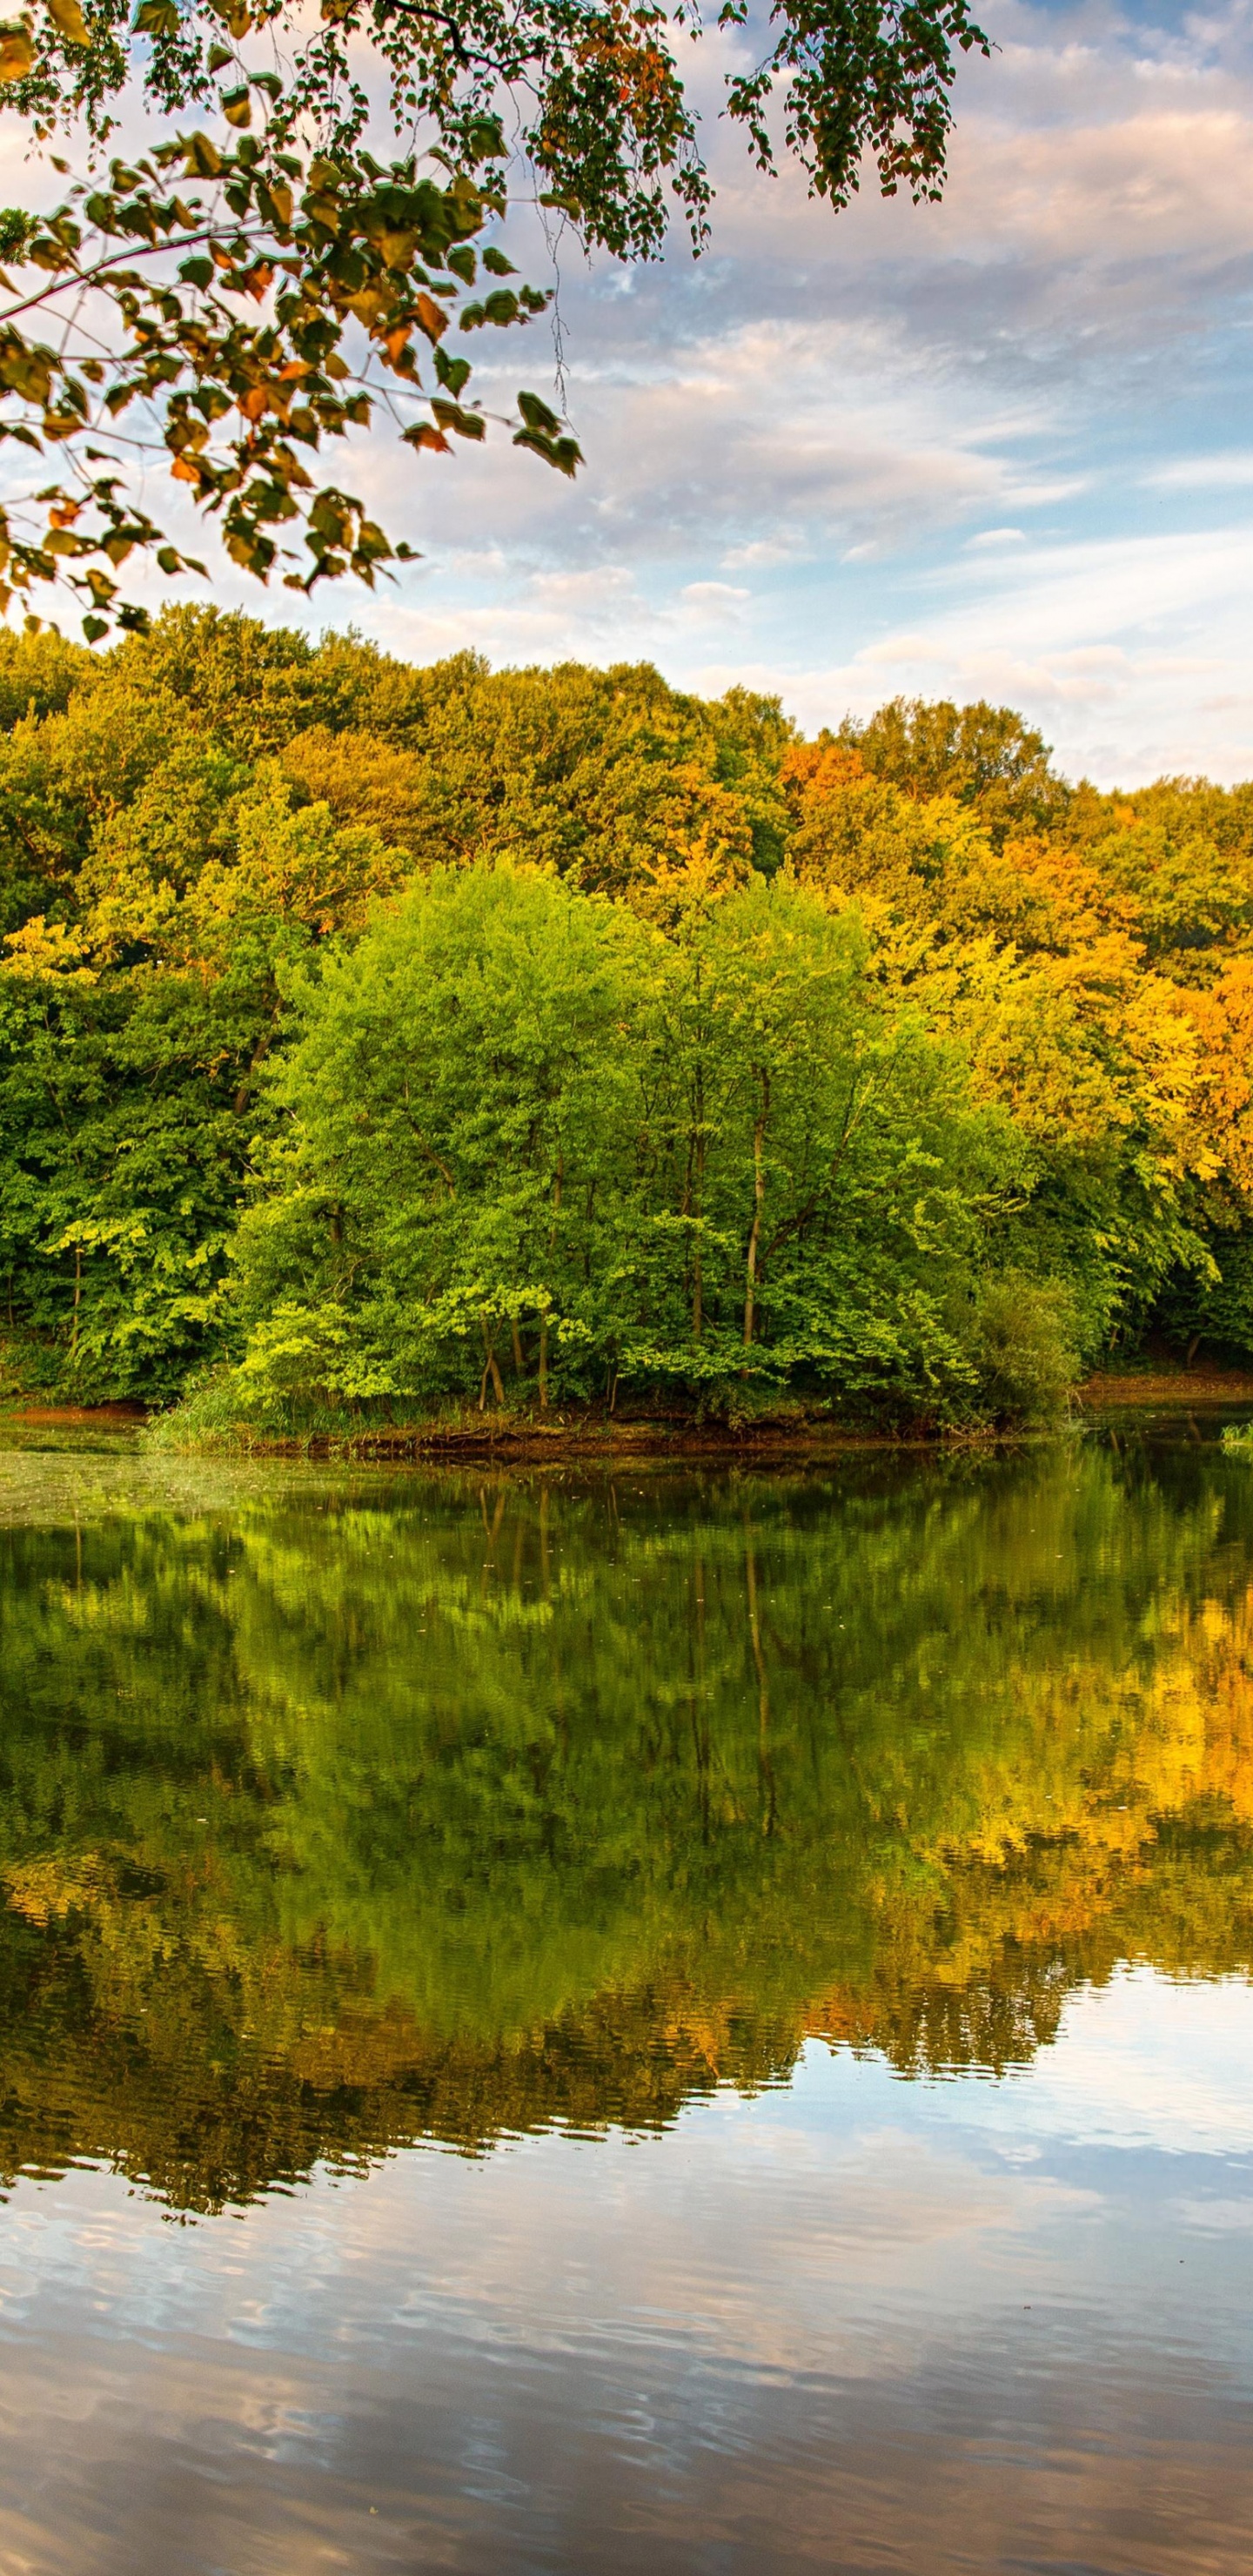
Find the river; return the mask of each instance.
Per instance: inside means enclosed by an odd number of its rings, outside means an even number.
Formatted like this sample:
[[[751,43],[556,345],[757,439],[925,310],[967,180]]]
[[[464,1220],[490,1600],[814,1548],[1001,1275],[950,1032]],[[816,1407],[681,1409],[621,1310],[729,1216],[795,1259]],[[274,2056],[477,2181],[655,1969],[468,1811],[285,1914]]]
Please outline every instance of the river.
[[[32,1435],[0,1452],[0,2570],[6,2576],[272,2576],[436,2569],[468,2576],[783,2576],[791,2570],[982,2576],[1245,2576],[1253,2557],[1253,1462],[1222,1451],[1219,1418],[1177,1414],[986,1454],[864,1452],[795,1471],[382,1472],[165,1460],[129,1437]]]

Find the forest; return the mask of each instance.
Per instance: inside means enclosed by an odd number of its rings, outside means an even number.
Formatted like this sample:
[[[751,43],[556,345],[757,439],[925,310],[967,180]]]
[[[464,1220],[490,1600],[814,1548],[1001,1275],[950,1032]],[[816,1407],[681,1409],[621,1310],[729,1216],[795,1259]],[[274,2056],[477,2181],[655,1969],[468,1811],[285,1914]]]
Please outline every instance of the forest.
[[[267,1433],[581,1407],[747,1420],[792,1408],[851,1421],[939,1429],[1045,1418],[1082,1372],[1114,1354],[1253,1355],[1253,788],[1174,778],[1121,794],[1062,779],[1042,739],[1009,709],[899,701],[805,741],[774,698],[736,690],[714,703],[672,689],[651,666],[493,670],[471,652],[415,669],[351,634],[306,634],[186,606],[95,653],[48,629],[0,637],[0,1327],[6,1392],[181,1408],[188,1424]]]

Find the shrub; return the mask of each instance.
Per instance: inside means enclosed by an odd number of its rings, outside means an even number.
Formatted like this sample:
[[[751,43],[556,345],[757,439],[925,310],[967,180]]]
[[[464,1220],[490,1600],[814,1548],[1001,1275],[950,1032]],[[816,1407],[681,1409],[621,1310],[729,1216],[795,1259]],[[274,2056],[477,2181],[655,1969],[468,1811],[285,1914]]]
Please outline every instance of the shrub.
[[[1000,1426],[1030,1425],[1048,1421],[1063,1411],[1077,1370],[1073,1302],[1064,1284],[1038,1280],[1018,1271],[1008,1270],[985,1277],[978,1287],[972,1310],[969,1348],[977,1375],[979,1409]]]

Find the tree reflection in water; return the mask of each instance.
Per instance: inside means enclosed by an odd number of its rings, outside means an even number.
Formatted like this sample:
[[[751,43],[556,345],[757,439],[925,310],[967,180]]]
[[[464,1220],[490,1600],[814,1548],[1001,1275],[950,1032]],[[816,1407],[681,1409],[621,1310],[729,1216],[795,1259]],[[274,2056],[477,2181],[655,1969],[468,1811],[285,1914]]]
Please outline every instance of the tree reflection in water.
[[[1213,1447],[1118,1450],[1089,1438],[999,1459],[865,1459],[793,1475],[371,1480],[257,1480],[232,1504],[139,1490],[76,1527],[43,1508],[33,1459],[28,1519],[0,1531],[0,1875],[0,2162],[6,2175],[103,2158],[177,2207],[210,2212],[326,2162],[349,2167],[422,2137],[478,2154],[503,2135],[546,2126],[656,2128],[721,2082],[747,2090],[786,2079],[807,2036],[881,2052],[905,2075],[1007,2068],[1050,2043],[1067,1994],[1131,1958],[1200,1977],[1247,1969],[1253,1956],[1253,1476]]]

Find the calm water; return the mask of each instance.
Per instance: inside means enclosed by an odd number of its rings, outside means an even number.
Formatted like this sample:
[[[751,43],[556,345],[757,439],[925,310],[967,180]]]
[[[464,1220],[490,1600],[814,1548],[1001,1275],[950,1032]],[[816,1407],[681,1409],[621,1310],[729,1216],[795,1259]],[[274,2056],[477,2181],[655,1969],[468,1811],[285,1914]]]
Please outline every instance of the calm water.
[[[1185,1421],[976,1461],[872,1457],[798,1475],[492,1479],[187,1468],[88,1447],[0,1454],[0,2572],[10,2576],[284,2576],[345,2569],[777,2576],[791,2570],[1245,2576],[1253,2557],[1253,1471]]]

